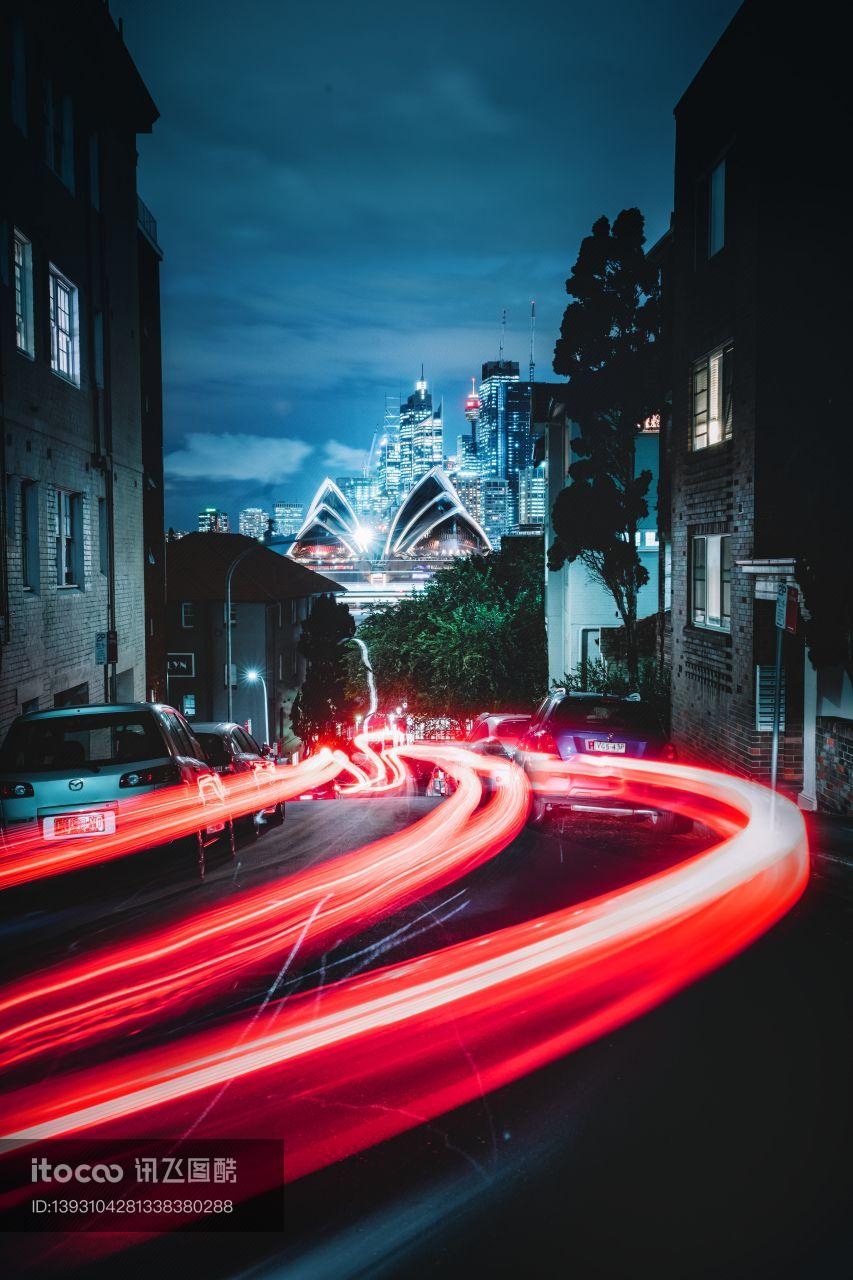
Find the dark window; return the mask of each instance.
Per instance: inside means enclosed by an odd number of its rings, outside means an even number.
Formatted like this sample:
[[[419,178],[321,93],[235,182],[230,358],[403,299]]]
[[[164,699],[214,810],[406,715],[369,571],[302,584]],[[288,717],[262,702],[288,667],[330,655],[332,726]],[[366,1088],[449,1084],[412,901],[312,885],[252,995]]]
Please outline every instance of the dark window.
[[[638,702],[622,701],[609,701],[605,699],[567,697],[556,704],[547,719],[550,726],[596,729],[614,729],[644,732],[653,732],[657,730],[653,715],[648,707]]]
[[[22,584],[25,590],[37,591],[39,587],[39,572],[40,566],[39,547],[38,498],[38,487],[34,482],[24,481],[21,487],[21,556]]]

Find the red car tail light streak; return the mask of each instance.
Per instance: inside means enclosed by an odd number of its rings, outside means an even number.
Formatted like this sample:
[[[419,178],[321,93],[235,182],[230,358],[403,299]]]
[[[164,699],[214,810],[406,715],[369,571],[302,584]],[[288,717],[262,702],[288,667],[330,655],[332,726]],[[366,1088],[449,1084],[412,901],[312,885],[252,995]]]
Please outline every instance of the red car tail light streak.
[[[70,1051],[128,1026],[137,1032],[147,1019],[161,1018],[211,998],[238,977],[273,965],[302,936],[301,953],[315,952],[329,941],[363,929],[374,919],[450,882],[502,848],[519,830],[526,812],[526,787],[519,771],[505,764],[502,769],[516,784],[502,795],[500,805],[469,820],[482,795],[475,769],[485,770],[482,757],[448,748],[428,748],[429,759],[436,755],[459,774],[460,784],[452,799],[410,827],[335,859],[275,881],[224,906],[193,915],[174,927],[151,932],[130,943],[60,966],[56,971],[10,985],[0,999],[0,1068],[8,1068],[42,1052]]]
[[[6,1095],[3,1133],[18,1144],[89,1130],[124,1137],[183,1132],[205,1107],[202,1136],[255,1133],[284,1138],[287,1150],[286,1177],[293,1180],[497,1088],[623,1024],[734,955],[768,928],[796,901],[808,879],[808,854],[802,817],[793,804],[747,781],[682,766],[611,760],[599,764],[624,779],[627,791],[662,788],[727,836],[706,852],[617,892],[366,974],[306,993],[170,1044]],[[494,798],[453,835],[456,868],[477,863],[485,847],[503,843],[530,801],[521,771],[510,767]],[[460,751],[440,752],[464,781]],[[412,753],[437,758],[437,749],[415,747]],[[599,761],[579,766],[594,773]]]

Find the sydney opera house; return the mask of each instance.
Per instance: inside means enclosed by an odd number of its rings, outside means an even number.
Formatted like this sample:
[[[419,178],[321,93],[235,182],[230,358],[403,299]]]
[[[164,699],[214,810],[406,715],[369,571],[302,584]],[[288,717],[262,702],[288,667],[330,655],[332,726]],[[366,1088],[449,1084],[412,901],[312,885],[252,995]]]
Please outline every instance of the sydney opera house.
[[[447,474],[438,465],[421,478],[404,498],[385,531],[380,532],[362,522],[340,488],[330,478],[322,481],[288,554],[297,561],[330,575],[348,590],[347,602],[356,616],[375,603],[394,601],[420,590],[438,568],[457,557],[488,552],[492,547],[484,530],[465,507]]]

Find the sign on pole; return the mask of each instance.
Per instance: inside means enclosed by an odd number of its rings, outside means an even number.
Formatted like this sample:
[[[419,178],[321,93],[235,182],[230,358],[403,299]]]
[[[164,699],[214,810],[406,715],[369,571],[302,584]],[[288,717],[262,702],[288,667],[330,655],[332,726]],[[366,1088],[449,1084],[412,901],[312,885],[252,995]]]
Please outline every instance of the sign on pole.
[[[775,626],[791,634],[795,634],[797,629],[798,609],[798,591],[796,587],[782,584],[777,588]]]

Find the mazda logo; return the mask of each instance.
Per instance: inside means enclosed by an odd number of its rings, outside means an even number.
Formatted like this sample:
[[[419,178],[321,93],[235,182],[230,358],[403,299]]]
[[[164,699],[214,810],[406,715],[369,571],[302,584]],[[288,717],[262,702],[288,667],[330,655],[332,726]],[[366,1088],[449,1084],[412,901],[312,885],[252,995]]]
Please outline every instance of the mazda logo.
[[[69,789],[73,791],[80,791],[84,786],[83,779],[76,778],[69,781]]]

